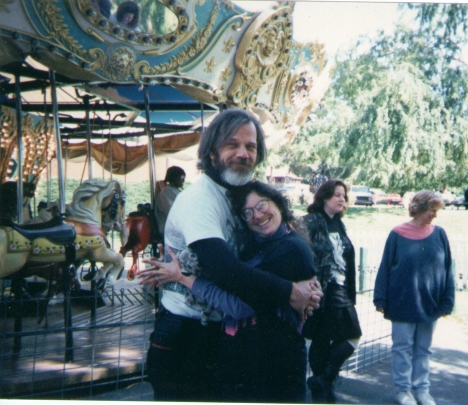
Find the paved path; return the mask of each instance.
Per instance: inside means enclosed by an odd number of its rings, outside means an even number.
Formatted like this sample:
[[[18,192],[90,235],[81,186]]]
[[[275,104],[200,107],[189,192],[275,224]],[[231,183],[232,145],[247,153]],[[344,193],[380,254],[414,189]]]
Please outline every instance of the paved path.
[[[431,394],[435,399],[438,405],[463,405],[468,404],[468,321],[463,322],[452,317],[439,319],[433,339],[433,354],[431,360]],[[394,396],[393,382],[391,374],[391,360],[383,362],[354,373],[349,373],[341,378],[341,385],[337,386],[338,399],[341,403],[358,404],[394,404]]]
[[[447,317],[439,320],[434,336],[433,345],[433,354],[431,364],[431,393],[434,397],[438,405],[468,405],[468,321],[463,322],[452,317]],[[342,377],[336,388],[338,402],[344,404],[394,404],[394,392],[391,371],[391,360],[370,366],[358,372],[349,372]],[[146,401],[152,401],[153,395],[151,387],[148,383],[142,383],[120,390],[100,395],[92,398],[97,400]]]

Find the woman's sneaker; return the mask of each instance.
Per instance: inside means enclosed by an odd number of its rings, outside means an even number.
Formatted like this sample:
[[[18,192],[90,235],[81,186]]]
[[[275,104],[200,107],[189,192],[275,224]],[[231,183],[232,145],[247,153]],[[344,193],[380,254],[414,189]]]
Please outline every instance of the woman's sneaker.
[[[436,403],[433,397],[428,393],[424,392],[425,393],[417,394],[416,397],[417,399],[419,404],[422,405],[436,405]]]
[[[397,394],[395,398],[396,402],[400,405],[417,405],[417,403],[411,392],[407,391],[402,391]]]

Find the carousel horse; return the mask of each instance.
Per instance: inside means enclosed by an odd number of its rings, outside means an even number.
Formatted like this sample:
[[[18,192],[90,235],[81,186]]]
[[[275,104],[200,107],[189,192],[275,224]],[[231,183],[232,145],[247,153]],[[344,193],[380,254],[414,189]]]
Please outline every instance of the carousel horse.
[[[77,266],[85,260],[103,263],[103,267],[98,269],[93,279],[104,285],[113,285],[120,276],[124,266],[123,256],[111,249],[101,225],[102,209],[109,206],[113,200],[119,204],[121,191],[120,184],[116,181],[104,182],[93,180],[88,180],[75,190],[72,201],[66,208],[65,220],[58,216],[45,223],[27,225],[18,225],[9,220],[0,220],[0,278],[8,277],[23,268],[25,264],[32,265],[39,265],[47,263],[73,263]]]
[[[158,229],[154,213],[151,207],[151,204],[138,204],[138,211],[130,213],[128,218],[125,221],[125,231],[126,239],[122,239],[122,245],[120,252],[124,257],[128,251],[132,251],[132,256],[133,262],[131,267],[127,273],[127,279],[131,281],[134,280],[138,267],[138,253],[146,249],[149,244],[155,244],[162,241],[155,233]]]

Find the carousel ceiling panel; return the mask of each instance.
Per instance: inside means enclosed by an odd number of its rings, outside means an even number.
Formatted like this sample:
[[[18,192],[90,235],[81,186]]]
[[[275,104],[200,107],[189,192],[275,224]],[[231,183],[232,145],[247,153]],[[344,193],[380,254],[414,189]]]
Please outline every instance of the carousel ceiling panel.
[[[165,85],[148,85],[149,97],[150,120],[151,124],[182,123],[190,123],[201,118],[203,108],[203,114],[211,114],[217,111],[213,106],[208,105],[204,105],[195,99],[185,94],[173,87]],[[83,87],[87,92],[97,95],[106,100],[140,110],[144,110],[144,94],[143,89],[141,85],[119,85],[105,84],[107,85],[87,86]],[[143,111],[139,116],[146,120],[146,115]]]
[[[278,2],[260,13],[248,12],[226,0],[133,0],[141,7],[135,15],[138,25],[131,28],[123,26],[114,15],[123,0],[113,0],[110,12],[95,9],[90,0],[0,0],[0,39],[5,46],[0,53],[0,67],[31,56],[59,74],[85,86],[102,83],[122,85],[136,84],[135,88],[119,88],[95,89],[101,97],[128,108],[144,111],[142,106],[143,96],[137,85],[146,84],[172,86],[165,92],[159,89],[151,103],[153,109],[151,120],[162,123],[187,121],[190,115],[197,118],[203,102],[205,111],[222,102],[230,107],[264,110],[272,127],[281,138],[291,141],[312,109],[321,100],[325,56],[319,44],[298,44],[292,40],[294,2]],[[173,89],[179,90],[176,101],[171,103]]]

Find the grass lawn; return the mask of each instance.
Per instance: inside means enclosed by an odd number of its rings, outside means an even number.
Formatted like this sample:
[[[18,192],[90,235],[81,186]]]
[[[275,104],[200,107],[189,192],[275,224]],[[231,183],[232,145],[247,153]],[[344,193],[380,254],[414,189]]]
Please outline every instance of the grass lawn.
[[[407,210],[403,208],[385,206],[376,208],[358,207],[354,206],[349,208],[343,220],[348,231],[353,233],[357,232],[368,231],[369,233],[388,234],[395,225],[411,220]],[[438,225],[445,229],[450,240],[458,240],[468,238],[468,233],[466,230],[468,223],[468,210],[461,210],[446,208],[438,212],[438,216],[432,223]],[[295,205],[293,209],[296,216],[302,216],[306,214],[306,206]]]

